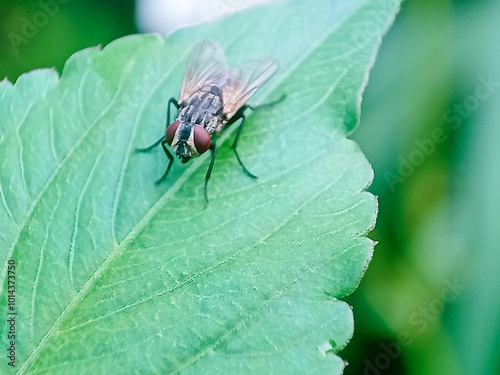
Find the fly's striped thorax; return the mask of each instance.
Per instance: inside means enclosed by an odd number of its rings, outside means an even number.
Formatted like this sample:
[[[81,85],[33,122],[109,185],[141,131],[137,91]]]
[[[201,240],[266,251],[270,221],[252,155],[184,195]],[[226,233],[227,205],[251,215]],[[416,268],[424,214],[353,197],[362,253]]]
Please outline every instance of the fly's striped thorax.
[[[222,130],[227,121],[222,117],[223,109],[223,104],[221,92],[219,88],[213,85],[209,90],[201,90],[196,92],[185,102],[179,103],[179,114],[177,119],[182,123],[197,125],[201,126],[209,133],[216,133]]]

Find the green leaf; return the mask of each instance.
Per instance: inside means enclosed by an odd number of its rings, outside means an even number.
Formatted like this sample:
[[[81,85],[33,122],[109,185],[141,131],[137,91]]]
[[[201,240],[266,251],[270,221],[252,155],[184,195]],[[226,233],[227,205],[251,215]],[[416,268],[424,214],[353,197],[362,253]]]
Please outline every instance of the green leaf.
[[[334,353],[344,348],[353,332],[351,307],[338,299],[355,290],[372,254],[373,243],[363,236],[375,223],[376,199],[363,191],[372,180],[372,169],[355,143],[345,138],[358,122],[361,94],[383,34],[391,24],[400,2],[393,0],[335,1],[307,2],[292,0],[255,8],[213,23],[180,30],[163,40],[151,35],[123,37],[102,50],[95,48],[78,52],[69,59],[60,79],[53,70],[40,70],[21,76],[15,85],[0,83],[0,226],[0,238],[3,318],[7,316],[7,260],[16,261],[15,330],[16,372],[21,373],[182,373],[186,374],[341,373],[345,363]],[[186,166],[176,162],[166,182],[158,187],[153,182],[163,173],[167,159],[160,149],[150,154],[134,154],[134,148],[147,146],[163,135],[167,98],[177,95],[189,50],[203,37],[220,41],[231,65],[268,55],[280,59],[281,70],[251,101],[258,104],[289,94],[283,103],[250,114],[238,148],[247,167],[261,178],[254,182],[243,173],[230,148],[233,128],[224,133],[209,188],[210,205],[204,210],[203,182],[209,159],[205,155]],[[2,348],[9,348],[9,322],[1,325]]]

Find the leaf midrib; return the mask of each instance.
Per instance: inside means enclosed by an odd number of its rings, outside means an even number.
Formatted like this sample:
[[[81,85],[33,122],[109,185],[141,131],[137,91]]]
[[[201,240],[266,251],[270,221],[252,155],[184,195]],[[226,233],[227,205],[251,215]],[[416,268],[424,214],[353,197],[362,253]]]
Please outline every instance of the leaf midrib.
[[[79,138],[76,142],[74,147],[63,157],[57,167],[42,188],[30,207],[26,214],[25,219],[22,223],[9,250],[10,256],[11,256],[19,240],[21,234],[31,218],[38,204],[47,191],[73,154],[92,131],[102,118],[113,106],[117,97],[121,91],[122,85],[125,82],[126,74],[123,74],[120,80],[115,93],[109,104],[105,107],[88,128]],[[40,347],[48,336],[52,330],[50,329],[38,344],[18,372],[21,374],[26,370],[30,363],[30,359],[38,352]],[[93,278],[92,277],[85,283],[80,292],[76,293],[73,299],[57,320],[53,324],[51,328],[63,317],[68,309],[74,305],[74,302],[78,300],[85,287]],[[125,66],[124,72],[130,71],[132,66],[136,64],[136,59],[133,58],[143,50],[139,49],[133,56]],[[168,76],[171,71],[169,71],[156,84],[157,88],[150,91],[155,92],[161,85]],[[106,259],[113,258],[111,256]]]

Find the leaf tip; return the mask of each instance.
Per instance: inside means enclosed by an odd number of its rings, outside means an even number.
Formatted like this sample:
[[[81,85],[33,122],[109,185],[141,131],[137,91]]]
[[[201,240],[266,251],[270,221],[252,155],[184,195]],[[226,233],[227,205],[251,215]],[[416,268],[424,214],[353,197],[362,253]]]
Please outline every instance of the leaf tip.
[[[57,70],[53,68],[47,68],[35,69],[31,71],[24,73],[19,76],[14,84],[14,87],[26,87],[30,86],[34,84],[34,82],[38,82],[47,87],[53,85],[57,82],[59,78],[59,74]]]
[[[1,82],[0,80],[0,86],[5,86],[12,87],[13,85],[6,76]]]

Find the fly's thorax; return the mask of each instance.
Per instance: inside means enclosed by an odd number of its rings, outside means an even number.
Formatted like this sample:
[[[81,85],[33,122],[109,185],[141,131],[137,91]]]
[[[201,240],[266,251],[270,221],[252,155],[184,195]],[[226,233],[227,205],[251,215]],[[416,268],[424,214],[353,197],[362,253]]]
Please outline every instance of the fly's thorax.
[[[178,120],[182,122],[198,125],[205,129],[209,133],[220,132],[225,124],[223,117],[223,105],[221,89],[213,85],[212,87],[204,87],[194,93],[185,101],[178,104],[180,104]]]
[[[220,117],[214,117],[207,123],[206,128],[209,133],[220,133],[224,128],[227,122],[227,121],[222,118],[222,116]]]
[[[211,136],[205,129],[198,125],[182,122],[178,120],[168,126],[166,132],[166,138],[167,142],[184,164],[190,159],[198,156],[209,150],[211,143]]]

